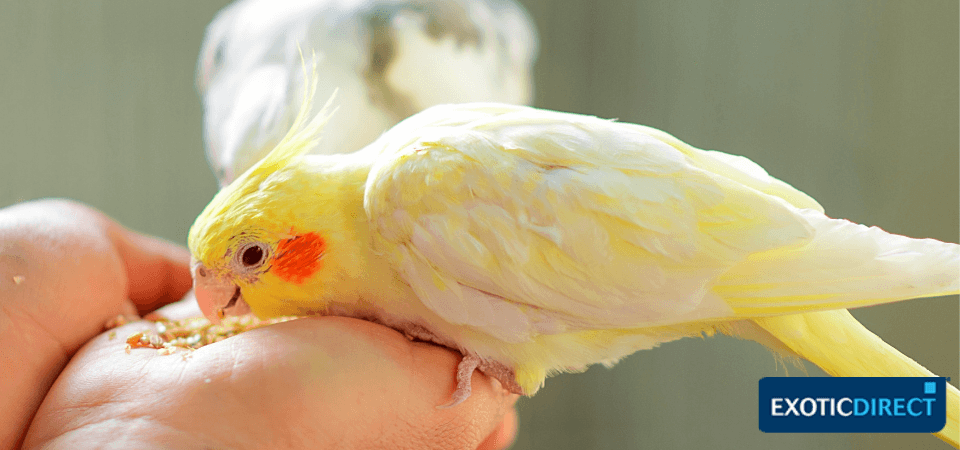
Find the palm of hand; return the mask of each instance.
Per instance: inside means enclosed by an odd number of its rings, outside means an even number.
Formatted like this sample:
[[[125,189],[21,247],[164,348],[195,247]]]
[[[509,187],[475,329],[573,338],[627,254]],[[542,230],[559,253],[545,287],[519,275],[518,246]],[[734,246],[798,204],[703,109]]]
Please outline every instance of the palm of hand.
[[[512,398],[494,381],[476,374],[474,398],[460,406],[468,410],[494,407],[479,420],[461,410],[436,410],[453,391],[453,372],[459,359],[453,352],[428,344],[411,342],[393,330],[361,320],[331,317],[311,317],[253,330],[184,355],[161,356],[151,349],[133,350],[128,356],[123,350],[124,340],[101,335],[89,342],[72,360],[49,393],[35,419],[27,444],[72,439],[69,429],[79,428],[127,447],[149,443],[182,448],[323,448],[331,446],[354,448],[423,448],[431,442],[446,448],[474,448],[488,437],[482,448],[499,448],[511,442],[515,419],[501,420],[512,411]],[[148,328],[142,321],[117,329],[118,337]]]

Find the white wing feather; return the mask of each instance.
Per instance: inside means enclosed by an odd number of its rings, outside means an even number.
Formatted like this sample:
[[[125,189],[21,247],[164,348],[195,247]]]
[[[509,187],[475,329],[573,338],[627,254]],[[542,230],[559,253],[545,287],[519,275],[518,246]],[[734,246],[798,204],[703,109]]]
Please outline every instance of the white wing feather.
[[[424,304],[449,322],[470,326],[512,343],[539,336],[581,330],[632,329],[714,319],[757,317],[853,307],[955,292],[960,284],[960,246],[928,239],[912,239],[825,216],[819,204],[744,158],[696,149],[659,130],[572,114],[495,104],[436,106],[399,124],[366,149],[364,157],[377,159],[366,183],[365,205],[379,251],[389,257]]]
[[[450,322],[477,327],[510,342],[524,341],[538,334],[590,329],[635,328],[734,316],[733,310],[710,290],[713,281],[751,253],[803,244],[813,238],[812,229],[797,209],[783,200],[697,166],[696,159],[710,157],[698,154],[693,157],[671,146],[648,128],[582,116],[500,105],[437,106],[400,124],[367,149],[380,154],[367,182],[365,206],[379,240],[378,247],[401,268],[401,274],[428,307]],[[727,164],[730,172],[773,186],[777,182],[762,179],[757,171],[738,171],[743,165]]]

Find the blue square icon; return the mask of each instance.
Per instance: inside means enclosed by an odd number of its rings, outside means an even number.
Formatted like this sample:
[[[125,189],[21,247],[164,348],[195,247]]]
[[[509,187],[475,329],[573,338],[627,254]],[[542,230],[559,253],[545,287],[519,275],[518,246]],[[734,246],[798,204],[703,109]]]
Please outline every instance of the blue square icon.
[[[924,382],[924,394],[936,394],[936,382]]]

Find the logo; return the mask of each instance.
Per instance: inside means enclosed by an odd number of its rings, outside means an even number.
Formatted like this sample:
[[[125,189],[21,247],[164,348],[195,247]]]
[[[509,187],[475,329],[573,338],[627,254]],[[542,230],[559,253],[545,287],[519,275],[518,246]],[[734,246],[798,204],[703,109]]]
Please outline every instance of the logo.
[[[946,424],[946,378],[932,377],[767,377],[759,380],[759,429],[768,433],[794,432],[895,433],[932,433],[940,431]]]

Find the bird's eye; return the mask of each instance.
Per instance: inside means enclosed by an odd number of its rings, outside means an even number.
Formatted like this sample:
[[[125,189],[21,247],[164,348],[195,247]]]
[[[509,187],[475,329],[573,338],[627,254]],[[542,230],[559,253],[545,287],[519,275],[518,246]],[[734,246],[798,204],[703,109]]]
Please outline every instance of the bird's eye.
[[[266,252],[262,244],[258,243],[251,243],[244,246],[239,253],[239,260],[242,265],[247,268],[254,268],[261,265],[265,259]]]
[[[215,49],[214,53],[212,57],[212,72],[218,71],[223,61],[225,50],[225,42],[220,42]]]

